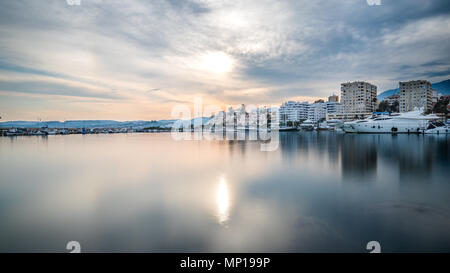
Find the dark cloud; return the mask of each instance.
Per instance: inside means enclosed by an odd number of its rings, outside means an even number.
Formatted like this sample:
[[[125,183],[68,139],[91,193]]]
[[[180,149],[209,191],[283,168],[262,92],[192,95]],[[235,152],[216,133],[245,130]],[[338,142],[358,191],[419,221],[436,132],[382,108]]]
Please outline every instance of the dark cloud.
[[[196,14],[200,14],[209,12],[210,10],[204,3],[200,2],[193,1],[187,0],[170,0],[166,1],[169,2],[172,8],[173,8],[180,11],[193,13]]]
[[[322,1],[318,4],[308,5],[300,1],[293,4],[293,12],[312,19],[306,25],[314,31],[303,39],[301,31],[293,32],[294,37],[312,49],[298,56],[290,56],[289,61],[271,59],[253,66],[251,62],[247,62],[245,76],[258,78],[265,82],[269,81],[278,84],[285,82],[289,83],[307,78],[320,78],[345,72],[350,80],[360,77],[367,78],[389,78],[389,74],[403,77],[407,75],[414,77],[430,78],[445,77],[449,76],[448,70],[428,71],[420,68],[449,65],[450,39],[448,34],[450,7],[450,1],[392,1],[384,0],[382,6],[369,6],[363,1]],[[384,42],[392,33],[406,40],[413,34],[411,25],[426,25],[440,18],[442,25],[429,29],[422,41],[413,40],[409,43],[404,43],[400,47],[395,44],[396,41]],[[414,69],[416,73],[410,74],[409,69]],[[301,62],[294,62],[299,58]],[[278,64],[284,62],[285,66]],[[443,59],[434,60],[439,57]]]
[[[75,97],[97,98],[106,99],[112,99],[114,100],[125,99],[124,97],[113,92],[96,92],[88,89],[88,88],[68,86],[69,85],[55,83],[31,81],[21,82],[8,82],[2,81],[0,84],[0,90],[5,91],[20,93],[42,95],[55,95]]]

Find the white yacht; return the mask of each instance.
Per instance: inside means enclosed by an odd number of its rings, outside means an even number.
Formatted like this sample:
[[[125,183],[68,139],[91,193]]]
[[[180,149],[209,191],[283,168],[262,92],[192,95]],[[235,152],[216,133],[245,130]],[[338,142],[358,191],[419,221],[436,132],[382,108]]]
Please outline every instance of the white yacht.
[[[331,128],[327,123],[328,122],[323,122],[319,124],[318,125],[316,129],[316,130],[321,131],[325,131],[332,130],[332,126]]]
[[[431,129],[427,129],[425,132],[425,134],[450,134],[450,127],[446,126],[442,126],[444,127],[436,127]]]
[[[450,126],[442,123],[437,122],[435,123],[430,123],[427,129],[426,131],[425,129],[425,134],[450,134]]]
[[[289,126],[280,126],[278,129],[278,131],[282,132],[289,131],[297,131],[297,127]]]
[[[439,119],[439,117],[432,115],[423,115],[421,110],[417,110],[409,112],[388,116],[384,116],[376,118],[372,120],[367,120],[355,123],[352,126],[357,133],[423,133],[426,129],[430,121],[433,120]]]
[[[301,125],[300,123],[300,129],[308,131],[312,131],[314,129],[315,125],[316,124],[312,121],[308,119],[309,120],[305,120]]]
[[[30,134],[33,135],[39,135],[37,136],[46,135],[48,134],[44,131],[38,131],[40,130],[37,131]]]
[[[363,120],[357,120],[343,123],[342,130],[347,133],[357,133],[355,125],[361,123],[365,123],[372,119],[371,117]]]
[[[334,130],[337,131],[337,129],[342,129],[342,128],[344,124],[344,122],[340,120],[336,119],[332,119],[327,121],[327,125],[329,126],[330,130]]]

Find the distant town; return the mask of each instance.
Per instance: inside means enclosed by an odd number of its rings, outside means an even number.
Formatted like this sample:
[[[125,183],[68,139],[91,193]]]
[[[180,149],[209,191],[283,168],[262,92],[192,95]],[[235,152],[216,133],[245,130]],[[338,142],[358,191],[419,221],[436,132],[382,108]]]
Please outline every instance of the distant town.
[[[425,80],[415,80],[404,82],[399,82],[398,94],[390,95],[379,101],[377,97],[377,86],[368,82],[362,81],[347,82],[341,84],[340,96],[332,93],[325,102],[322,98],[311,103],[307,102],[289,101],[283,103],[279,108],[279,123],[281,130],[288,128],[325,128],[319,125],[325,122],[332,124],[349,122],[366,119],[375,115],[390,115],[394,113],[405,113],[420,109],[425,114],[433,114],[445,122],[449,119],[450,107],[450,95],[439,95],[430,82]],[[37,122],[6,122],[0,123],[0,136],[37,135],[95,134],[131,133],[136,132],[169,132],[174,126],[175,120],[164,120],[160,121],[143,121],[127,122],[105,121],[86,121],[50,122],[41,121]],[[231,117],[232,129],[248,129],[249,112],[243,104],[236,109],[231,108],[220,113],[225,124],[227,117]],[[196,125],[200,124],[201,129],[215,129],[218,115],[201,118],[199,123],[194,119],[186,121],[179,126],[181,130],[195,130]],[[275,109],[263,107],[251,110],[257,112],[266,111],[268,115],[268,123],[272,122],[269,114]],[[241,125],[238,120],[237,115],[243,113],[246,118]],[[190,123],[185,126],[186,122]]]

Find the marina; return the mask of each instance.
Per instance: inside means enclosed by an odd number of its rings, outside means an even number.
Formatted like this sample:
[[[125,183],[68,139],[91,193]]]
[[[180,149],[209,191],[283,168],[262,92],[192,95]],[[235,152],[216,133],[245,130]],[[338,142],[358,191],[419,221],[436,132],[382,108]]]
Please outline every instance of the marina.
[[[125,257],[141,259],[144,267],[152,272],[299,272],[309,263],[318,270],[324,263],[336,271],[341,264],[346,272],[352,266],[361,271],[355,260],[370,260],[363,269],[386,270],[375,253],[450,253],[450,0],[354,0],[236,1],[194,0],[130,1],[46,0],[32,1],[0,0],[0,253],[73,253],[56,258],[62,260],[85,256],[74,253],[145,253]],[[12,268],[28,263],[32,270],[55,267],[53,256],[36,254],[36,261],[26,262],[17,254],[18,262],[8,258]],[[100,255],[96,259],[103,271],[108,264],[118,270],[121,256]],[[316,256],[316,261],[303,253],[367,253],[363,256],[339,255]],[[389,259],[417,268],[416,256]],[[141,267],[139,262],[124,261],[124,268]],[[430,271],[439,264],[420,258]],[[92,269],[77,262],[76,267]]]
[[[41,127],[37,126],[30,128],[22,127],[16,128],[0,127],[0,136],[37,136],[56,135],[79,134],[102,134],[125,133],[151,133],[176,131],[183,132],[201,132],[205,131],[216,132],[222,132],[275,131],[283,132],[304,131],[332,131],[348,133],[357,133],[364,134],[368,133],[377,134],[383,133],[396,134],[406,133],[407,134],[449,134],[448,126],[443,117],[432,114],[425,115],[423,109],[417,110],[401,113],[386,113],[369,115],[364,119],[358,119],[346,122],[336,119],[324,120],[320,122],[315,122],[308,119],[300,122],[296,125],[291,124],[288,126],[280,122],[279,126],[266,125],[261,128],[258,123],[250,124],[248,119],[246,119],[246,125],[236,126],[236,122],[230,124],[224,123],[218,124],[214,116],[207,118],[202,118],[202,123],[195,124],[193,119],[186,128],[185,121],[178,121],[178,123],[184,126],[176,127],[177,121],[172,121],[161,126],[148,127],[142,126],[116,127],[84,128],[49,128],[45,122],[41,123]]]

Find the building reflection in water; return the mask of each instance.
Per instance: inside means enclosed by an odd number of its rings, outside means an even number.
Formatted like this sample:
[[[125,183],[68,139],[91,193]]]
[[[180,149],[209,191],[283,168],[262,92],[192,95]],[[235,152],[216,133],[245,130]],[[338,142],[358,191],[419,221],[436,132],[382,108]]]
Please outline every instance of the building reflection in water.
[[[64,251],[60,240],[76,235],[79,240],[88,242],[91,252],[315,252],[365,252],[365,242],[375,238],[385,243],[391,252],[450,252],[450,185],[448,177],[450,162],[450,136],[370,134],[345,134],[325,132],[281,132],[279,149],[272,152],[261,152],[259,142],[250,140],[174,141],[170,134],[102,135],[84,135],[54,136],[46,138],[30,137],[0,138],[0,217],[6,224],[0,225],[0,252],[53,252]]]
[[[220,179],[218,186],[216,195],[217,209],[217,215],[219,224],[226,226],[227,221],[229,220],[230,200],[230,196],[226,179],[222,176]]]
[[[352,134],[343,136],[341,157],[342,161],[342,171],[344,179],[351,177],[356,178],[362,178],[361,181],[377,175],[378,162],[394,167],[392,168],[398,171],[400,178],[400,182],[414,181],[427,182],[432,172],[433,162],[437,160],[436,153],[439,149],[430,142],[430,137],[421,135],[393,135],[388,134],[382,135],[360,135]],[[448,150],[448,146],[444,145],[444,150]],[[441,142],[447,142],[445,138]]]
[[[340,134],[329,132],[301,132],[280,134],[280,146],[283,156],[290,160],[302,154],[311,154],[315,157],[309,157],[308,160],[317,160],[315,165],[319,170],[340,164],[343,181],[371,181],[381,174],[377,171],[385,172],[390,171],[379,166],[390,166],[392,171],[397,172],[402,183],[412,181],[429,182],[435,165],[445,165],[449,160],[450,151],[449,138],[445,136],[414,135],[366,134]]]
[[[349,178],[356,178],[360,181],[364,181],[368,178],[376,175],[378,156],[377,144],[379,140],[378,135],[362,135],[351,134],[347,135],[342,135],[341,152],[342,172],[344,179]]]

